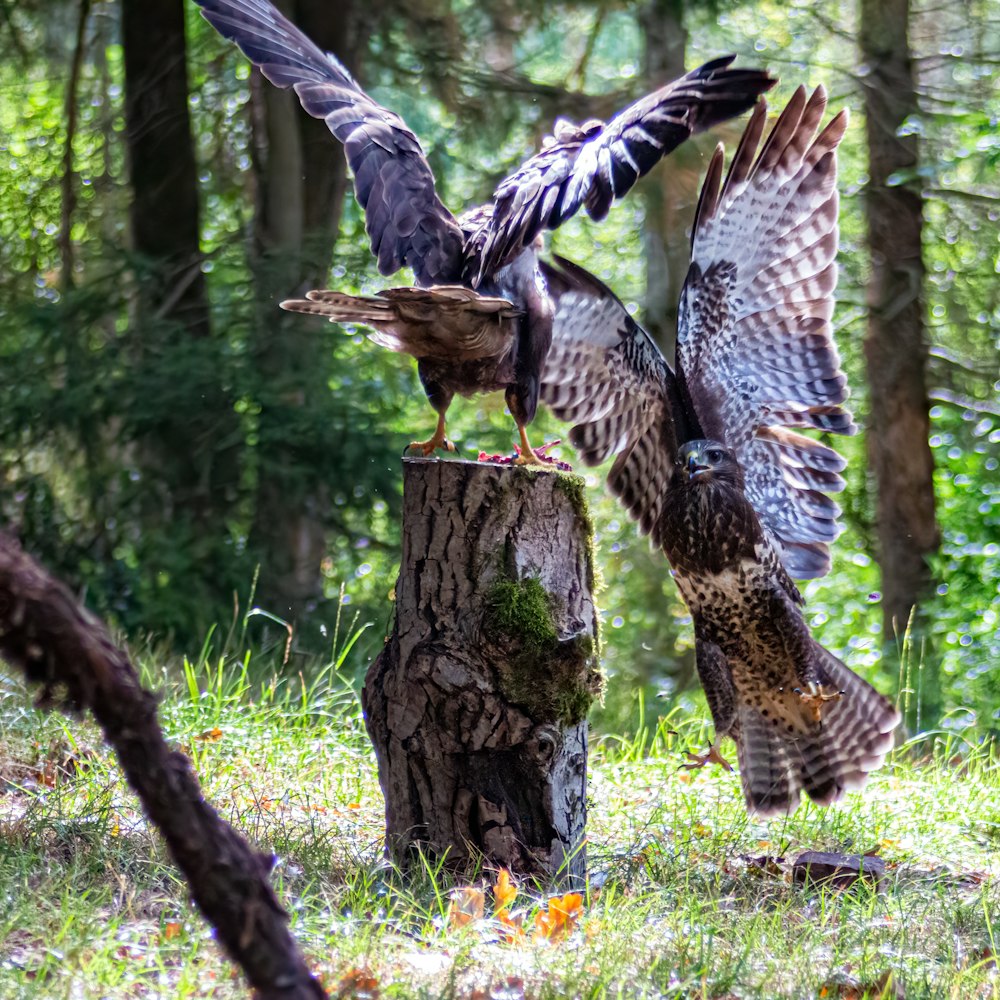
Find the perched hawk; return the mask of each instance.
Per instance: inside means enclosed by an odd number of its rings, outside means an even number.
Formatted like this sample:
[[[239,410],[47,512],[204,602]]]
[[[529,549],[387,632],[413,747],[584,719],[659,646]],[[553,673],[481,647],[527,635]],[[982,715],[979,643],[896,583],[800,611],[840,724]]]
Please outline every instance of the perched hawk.
[[[328,291],[311,292],[307,299],[284,302],[284,308],[375,326],[381,344],[417,357],[419,376],[440,419],[430,440],[415,443],[426,455],[447,445],[444,416],[454,395],[505,388],[507,403],[519,429],[523,461],[537,461],[525,434],[537,408],[541,370],[551,341],[552,304],[538,266],[536,240],[545,229],[553,229],[582,208],[597,220],[648,171],[689,136],[746,111],[775,81],[761,70],[729,68],[734,56],[715,59],[632,105],[606,123],[594,120],[577,127],[561,121],[545,148],[497,186],[492,201],[456,218],[439,199],[430,167],[418,141],[400,117],[371,99],[332,54],[324,53],[266,0],[196,0],[210,24],[234,42],[274,85],[293,88],[306,112],[325,121],[345,149],[373,250],[383,275],[410,265],[420,288],[394,289],[378,296],[357,298]]]
[[[848,394],[831,333],[837,233],[836,149],[847,123],[842,111],[816,136],[827,100],[821,87],[808,98],[802,87],[792,97],[757,154],[767,114],[763,102],[754,111],[720,190],[724,154],[720,147],[711,161],[694,222],[690,268],[681,296],[675,370],[605,285],[566,261],[549,273],[556,305],[553,346],[543,378],[542,399],[561,417],[576,424],[569,437],[589,465],[616,455],[608,485],[668,558],[694,621],[697,664],[717,733],[706,760],[723,762],[718,746],[726,734],[736,741],[747,807],[764,816],[794,809],[802,789],[820,804],[834,801],[882,762],[900,717],[891,704],[811,637],[800,609],[802,599],[792,579],[822,575],[829,567],[828,544],[838,536],[838,506],[825,494],[842,489],[840,454],[789,427],[853,434],[853,420],[841,404]]]

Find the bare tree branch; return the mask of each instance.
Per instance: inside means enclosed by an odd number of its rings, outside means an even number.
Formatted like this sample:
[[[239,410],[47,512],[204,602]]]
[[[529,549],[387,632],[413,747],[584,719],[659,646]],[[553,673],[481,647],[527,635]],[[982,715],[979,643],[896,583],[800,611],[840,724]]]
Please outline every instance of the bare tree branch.
[[[929,394],[931,401],[939,402],[953,405],[976,412],[1000,416],[1000,403],[978,399],[943,388],[934,388]]]
[[[14,23],[9,1],[7,0],[0,0],[0,15],[6,25],[11,38],[13,47],[22,65],[26,66],[28,62],[28,54],[20,35]]]
[[[956,200],[994,206],[1000,204],[1000,193],[975,192],[963,190],[946,188],[926,188],[923,193],[925,197],[934,198],[941,200]]]
[[[568,78],[576,81],[578,87],[583,88],[587,68],[594,51],[596,43],[604,24],[607,8],[602,4],[598,8],[591,31],[588,36],[585,46],[580,58]]]
[[[287,917],[267,879],[273,858],[257,852],[217,814],[204,798],[187,757],[169,749],[157,720],[156,696],[143,688],[136,671],[124,653],[113,644],[104,625],[77,603],[70,591],[21,550],[14,540],[0,533],[0,656],[21,669],[29,681],[43,685],[39,704],[73,710],[90,709],[117,755],[123,772],[166,841],[171,854],[188,881],[194,901],[214,927],[227,953],[245,972],[260,1000],[320,1000],[327,995],[310,973],[287,928]]]

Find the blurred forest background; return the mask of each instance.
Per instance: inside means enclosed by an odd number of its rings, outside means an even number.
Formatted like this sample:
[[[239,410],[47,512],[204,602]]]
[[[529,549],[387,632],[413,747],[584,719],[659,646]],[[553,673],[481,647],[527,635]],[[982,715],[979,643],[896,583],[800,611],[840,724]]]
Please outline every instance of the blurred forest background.
[[[206,639],[217,653],[252,605],[296,627],[290,671],[330,645],[339,613],[342,631],[372,622],[350,663],[360,673],[379,647],[392,612],[403,445],[433,425],[411,361],[382,352],[354,331],[278,311],[276,301],[318,284],[367,293],[411,277],[378,277],[338,144],[289,97],[262,81],[186,0],[0,0],[0,521],[138,645],[147,641],[167,656],[196,655]],[[488,197],[497,181],[536,148],[556,118],[604,116],[704,59],[731,51],[782,76],[769,102],[778,108],[799,83],[828,86],[832,110],[849,106],[853,119],[841,156],[841,270],[836,328],[863,434],[849,441],[845,523],[832,574],[805,587],[809,619],[821,641],[889,691],[909,685],[909,724],[1000,728],[1000,244],[1000,0],[716,0],[611,0],[556,4],[532,0],[290,0],[282,7],[319,45],[336,52],[380,102],[400,112],[424,143],[445,202],[457,210]],[[626,726],[641,694],[654,714],[690,698],[695,681],[690,624],[664,564],[602,490],[600,470],[589,475],[603,574],[608,702],[596,721],[605,729]],[[669,351],[690,225],[707,156],[721,137],[732,151],[742,125],[736,122],[672,155],[600,225],[577,218],[553,236],[549,246],[605,277]],[[449,427],[462,455],[512,450],[511,425],[499,396],[454,406]],[[249,620],[249,639],[283,644],[284,632],[268,617]],[[537,427],[553,438],[560,428],[545,416]]]

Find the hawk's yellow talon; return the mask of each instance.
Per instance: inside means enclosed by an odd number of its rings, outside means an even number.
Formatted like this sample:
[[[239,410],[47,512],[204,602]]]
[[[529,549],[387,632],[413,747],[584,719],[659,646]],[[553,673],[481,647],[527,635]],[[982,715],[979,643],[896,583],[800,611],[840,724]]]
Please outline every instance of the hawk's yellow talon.
[[[445,417],[443,413],[439,415],[435,432],[429,440],[411,442],[404,451],[404,455],[411,449],[418,449],[424,457],[430,457],[438,449],[453,453],[457,451],[456,446],[445,437]]]
[[[542,458],[536,454],[528,439],[525,426],[518,424],[518,428],[521,442],[521,450],[519,455],[513,460],[513,464],[518,465],[538,465],[542,466],[546,464]]]

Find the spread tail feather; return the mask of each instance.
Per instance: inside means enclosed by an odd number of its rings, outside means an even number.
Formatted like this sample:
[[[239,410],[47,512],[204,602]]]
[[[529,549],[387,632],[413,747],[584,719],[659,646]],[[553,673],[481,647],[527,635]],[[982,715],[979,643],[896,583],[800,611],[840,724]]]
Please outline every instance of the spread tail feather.
[[[419,358],[432,358],[453,362],[495,357],[510,347],[516,330],[515,322],[522,314],[511,302],[502,298],[485,296],[463,286],[438,285],[427,288],[405,287],[390,288],[373,295],[353,295],[332,290],[310,290],[305,299],[288,299],[280,307],[288,311],[323,316],[332,322],[364,324],[376,330],[369,339],[385,348]]]
[[[765,719],[758,709],[741,702],[732,734],[737,742],[742,784],[749,811],[764,817],[790,813],[798,805],[801,789],[819,805],[828,805],[840,799],[846,791],[863,787],[870,772],[880,767],[893,743],[892,733],[901,719],[891,702],[817,643],[813,644],[819,667],[830,685],[841,692],[840,698],[823,703],[819,721],[801,733],[789,734],[775,722],[774,714]]]

